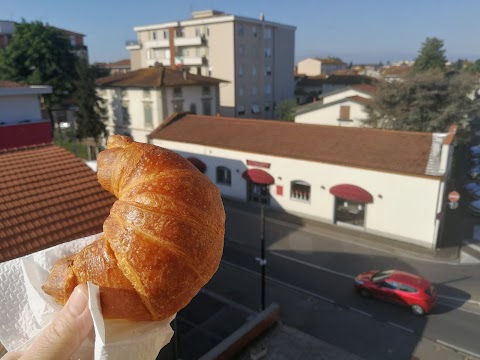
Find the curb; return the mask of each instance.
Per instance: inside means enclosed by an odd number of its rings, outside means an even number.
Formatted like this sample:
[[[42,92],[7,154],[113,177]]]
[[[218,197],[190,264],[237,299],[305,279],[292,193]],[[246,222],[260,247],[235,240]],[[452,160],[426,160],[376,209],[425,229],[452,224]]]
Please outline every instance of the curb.
[[[246,348],[250,343],[256,339],[263,333],[278,322],[280,309],[279,305],[274,303],[268,306],[268,307],[238,329],[214,348],[200,358],[199,360],[223,360],[232,359],[237,354]]]

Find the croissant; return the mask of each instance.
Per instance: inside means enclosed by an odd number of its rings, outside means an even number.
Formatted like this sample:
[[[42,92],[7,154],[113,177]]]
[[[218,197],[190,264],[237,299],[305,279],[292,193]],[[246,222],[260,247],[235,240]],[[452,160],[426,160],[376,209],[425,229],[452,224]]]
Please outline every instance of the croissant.
[[[103,226],[103,233],[97,240],[76,254],[60,260],[56,263],[43,287],[44,292],[52,296],[61,304],[65,304],[76,285],[90,281],[99,286],[103,317],[109,319],[121,318],[135,321],[164,319],[174,314],[187,305],[191,300],[211,278],[218,268],[223,251],[225,224],[225,214],[219,190],[211,181],[187,160],[178,154],[161,147],[135,142],[128,136],[113,135],[109,137],[106,150],[98,155],[98,180],[103,187],[118,198]]]

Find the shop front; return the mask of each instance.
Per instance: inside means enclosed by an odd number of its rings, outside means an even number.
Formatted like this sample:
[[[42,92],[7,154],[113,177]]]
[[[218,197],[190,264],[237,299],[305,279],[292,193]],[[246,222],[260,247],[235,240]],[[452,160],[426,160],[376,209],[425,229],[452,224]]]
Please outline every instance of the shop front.
[[[348,184],[335,185],[330,189],[330,193],[335,196],[334,219],[334,224],[346,224],[358,227],[365,227],[365,217],[367,204],[373,202],[373,196],[367,191],[357,186]]]

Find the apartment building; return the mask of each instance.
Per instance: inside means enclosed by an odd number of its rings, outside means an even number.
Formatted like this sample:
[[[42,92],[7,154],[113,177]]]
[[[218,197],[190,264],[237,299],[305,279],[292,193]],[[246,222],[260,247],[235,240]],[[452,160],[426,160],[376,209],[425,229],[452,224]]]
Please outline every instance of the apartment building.
[[[192,12],[192,18],[187,20],[134,27],[138,40],[128,42],[126,47],[130,52],[131,70],[152,66],[158,63],[167,66],[180,66],[195,74],[210,76],[228,81],[220,86],[220,107],[219,112],[223,115],[228,116],[263,119],[273,118],[275,106],[283,100],[293,97],[294,91],[294,55],[295,27],[268,21],[262,15],[257,19],[241,17],[214,10]]]

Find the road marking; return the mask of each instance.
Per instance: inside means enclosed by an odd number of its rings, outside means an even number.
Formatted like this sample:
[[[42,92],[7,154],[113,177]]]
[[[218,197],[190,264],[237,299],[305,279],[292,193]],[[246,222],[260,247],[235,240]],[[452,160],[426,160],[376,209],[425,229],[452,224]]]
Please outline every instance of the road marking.
[[[283,258],[308,266],[327,272],[344,277],[350,279],[355,279],[355,276],[343,273],[333,270],[317,265],[304,261],[285,255],[278,253],[274,251],[272,251],[268,253],[270,253]]]
[[[373,317],[372,314],[365,312],[361,310],[357,309],[353,307],[349,307],[350,310],[361,314],[371,318]]]
[[[268,276],[265,277],[270,281],[281,285],[297,291],[313,297],[330,303],[333,304],[337,304],[334,300],[301,288]],[[224,260],[220,261],[230,266],[250,273],[256,276],[260,276],[261,275],[257,272],[251,270],[232,263]]]
[[[461,298],[444,295],[436,295],[440,298],[460,302],[467,303],[480,306],[480,301],[472,300]],[[446,305],[445,303],[444,305]]]
[[[414,330],[410,328],[406,327],[403,326],[396,323],[392,322],[389,321],[388,323],[393,326],[401,329],[411,333],[414,333]]]
[[[437,339],[436,342],[440,344],[455,350],[459,352],[461,352],[477,358],[480,358],[480,354],[475,353],[462,348]]]

